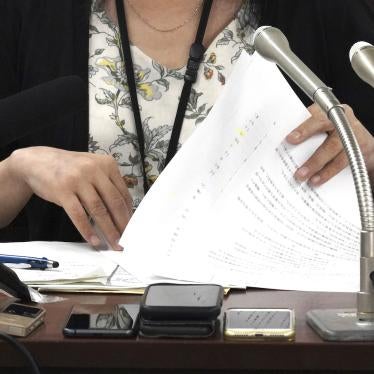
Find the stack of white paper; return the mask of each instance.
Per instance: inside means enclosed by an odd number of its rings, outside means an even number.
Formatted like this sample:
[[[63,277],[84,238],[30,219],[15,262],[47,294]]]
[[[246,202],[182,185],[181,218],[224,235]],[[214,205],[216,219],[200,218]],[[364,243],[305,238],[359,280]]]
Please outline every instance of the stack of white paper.
[[[144,282],[138,280],[123,269],[118,264],[112,260],[103,256],[100,252],[93,249],[87,244],[81,243],[51,242],[21,242],[19,243],[0,243],[0,253],[23,256],[40,257],[45,257],[51,260],[59,262],[59,267],[43,270],[13,268],[21,280],[31,286],[43,290],[75,292],[129,292],[134,291],[145,286]]]
[[[323,140],[323,136],[316,137],[295,148],[284,142],[284,137],[310,115],[275,66],[257,55],[251,56],[243,53],[236,65],[228,84],[207,118],[184,145],[155,183],[135,213],[120,242],[125,249],[119,263],[138,278],[149,281],[158,276],[190,281],[212,282],[234,286],[251,286],[284,289],[326,291],[354,291],[358,290],[359,226],[358,209],[352,179],[348,168],[322,187],[313,189],[304,183],[297,183],[292,176],[295,170],[313,153]]]

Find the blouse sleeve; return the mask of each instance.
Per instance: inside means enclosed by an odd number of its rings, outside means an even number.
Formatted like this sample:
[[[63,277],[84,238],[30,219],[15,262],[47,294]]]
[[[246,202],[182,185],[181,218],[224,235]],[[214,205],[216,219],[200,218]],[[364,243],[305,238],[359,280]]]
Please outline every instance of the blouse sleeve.
[[[17,9],[18,0],[0,0],[0,13],[2,17],[0,24],[0,38],[1,42],[0,55],[0,99],[10,95],[16,92],[18,87],[17,80],[17,56],[19,52],[18,49],[18,39],[20,23],[19,13]]]
[[[19,91],[19,87],[20,75],[18,71],[19,67],[19,56],[23,52],[19,50],[19,33],[21,22],[21,15],[18,0],[0,0],[0,14],[2,15],[0,25],[0,38],[1,42],[0,49],[0,100]],[[27,240],[27,218],[23,209],[15,220],[8,226],[0,230],[0,242],[17,241],[22,241]],[[16,142],[0,148],[0,161],[9,156],[13,150],[17,148]],[[0,122],[0,126],[6,126],[6,124]]]

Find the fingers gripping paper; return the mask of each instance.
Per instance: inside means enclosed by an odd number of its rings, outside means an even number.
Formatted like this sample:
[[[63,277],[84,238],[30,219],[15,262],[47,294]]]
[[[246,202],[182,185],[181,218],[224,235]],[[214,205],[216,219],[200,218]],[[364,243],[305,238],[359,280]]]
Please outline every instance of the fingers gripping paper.
[[[324,186],[314,189],[303,183],[296,182],[292,174],[320,145],[325,137],[317,136],[298,146],[291,146],[284,141],[285,135],[309,117],[309,113],[299,100],[276,67],[259,56],[242,53],[223,92],[205,121],[198,127],[157,180],[133,216],[120,241],[124,249],[120,264],[139,278],[150,282],[156,276],[192,281],[217,283],[227,286],[249,286],[284,289],[324,291],[354,291],[358,290],[359,222],[358,208],[350,171],[346,169]]]

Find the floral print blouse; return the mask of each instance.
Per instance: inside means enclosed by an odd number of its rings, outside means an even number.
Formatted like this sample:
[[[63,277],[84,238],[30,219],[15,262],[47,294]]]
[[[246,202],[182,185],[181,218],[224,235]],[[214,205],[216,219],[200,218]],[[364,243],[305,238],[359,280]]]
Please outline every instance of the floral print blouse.
[[[132,196],[135,208],[139,204],[144,194],[141,162],[136,132],[124,64],[120,55],[121,42],[118,26],[112,22],[106,13],[100,0],[93,0],[89,30],[90,45],[89,64],[89,152],[112,155],[117,161],[122,175]],[[184,82],[185,67],[178,69],[169,69],[153,60],[133,44],[131,48],[139,104],[145,140],[145,161],[147,178],[151,186],[163,168],[179,98]],[[248,2],[245,1],[233,20],[217,36],[207,49],[200,67],[197,80],[192,87],[179,141],[179,147],[183,144],[197,126],[205,119],[226,82],[238,57],[243,50],[253,54],[252,40],[253,30],[248,23]]]

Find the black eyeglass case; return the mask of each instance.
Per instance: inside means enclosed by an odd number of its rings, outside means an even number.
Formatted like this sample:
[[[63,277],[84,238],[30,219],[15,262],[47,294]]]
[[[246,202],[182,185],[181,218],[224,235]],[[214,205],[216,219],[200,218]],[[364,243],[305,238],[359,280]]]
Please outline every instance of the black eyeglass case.
[[[155,337],[189,337],[193,338],[200,337],[208,337],[214,333],[218,324],[218,317],[221,311],[224,291],[222,287],[218,285],[204,284],[171,284],[162,283],[151,285],[147,287],[143,296],[140,307],[140,333],[142,336]]]

